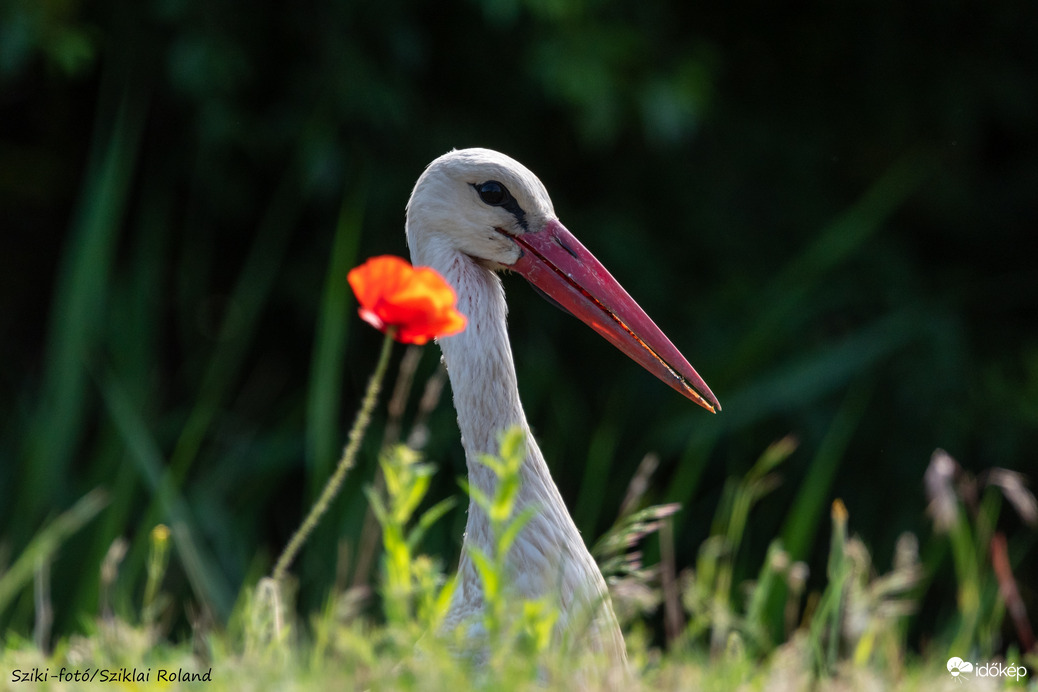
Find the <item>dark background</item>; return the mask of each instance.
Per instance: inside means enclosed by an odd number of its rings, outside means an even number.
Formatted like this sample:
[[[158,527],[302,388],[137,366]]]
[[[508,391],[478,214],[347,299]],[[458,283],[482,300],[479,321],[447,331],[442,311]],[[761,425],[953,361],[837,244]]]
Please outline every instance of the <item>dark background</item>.
[[[718,396],[725,411],[712,417],[658,382],[578,323],[535,297],[521,279],[507,278],[512,339],[527,413],[570,509],[589,541],[611,525],[630,478],[645,452],[662,458],[649,500],[683,502],[676,526],[679,567],[691,564],[708,530],[725,477],[743,475],[770,442],[793,432],[800,447],[781,468],[783,483],[751,514],[740,577],[755,575],[770,539],[782,534],[821,584],[828,547],[828,503],[840,496],[882,570],[901,531],[934,541],[921,479],[932,451],[941,446],[973,474],[998,465],[1034,475],[1038,434],[1038,273],[1033,235],[1038,226],[1038,14],[1033,3],[870,2],[837,5],[544,0],[243,3],[220,0],[13,0],[0,9],[0,446],[0,569],[14,560],[47,521],[95,486],[108,488],[110,505],[67,543],[52,567],[58,629],[75,629],[98,605],[98,566],[116,536],[130,541],[115,600],[134,601],[151,526],[176,519],[156,498],[160,469],[173,468],[172,492],[208,569],[192,582],[175,557],[168,590],[209,603],[220,618],[241,586],[267,570],[334,462],[377,352],[380,336],[357,319],[343,282],[348,268],[377,253],[405,254],[402,207],[425,164],[452,147],[492,147],[519,159],[543,179],[563,222],[596,254],[680,348]],[[385,414],[383,408],[339,504],[298,563],[303,610],[317,606],[334,580],[338,539],[355,551]],[[432,416],[427,456],[441,465],[433,500],[454,492],[465,466],[448,397]],[[955,613],[954,578],[945,552],[926,552],[933,578],[916,631]],[[1035,536],[1007,507],[1001,514],[1025,599],[1035,613]],[[465,514],[457,509],[425,543],[449,565],[456,559]],[[31,588],[0,619],[15,630],[32,627]],[[429,346],[419,366],[419,384],[437,367],[439,349]]]

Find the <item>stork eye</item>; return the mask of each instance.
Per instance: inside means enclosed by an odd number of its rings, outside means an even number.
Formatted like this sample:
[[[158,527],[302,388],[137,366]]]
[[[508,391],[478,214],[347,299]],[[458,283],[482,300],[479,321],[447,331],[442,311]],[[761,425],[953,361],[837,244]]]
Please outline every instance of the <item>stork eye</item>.
[[[507,189],[500,183],[496,181],[489,181],[483,183],[474,185],[482,201],[491,206],[501,206],[506,204],[512,198]]]

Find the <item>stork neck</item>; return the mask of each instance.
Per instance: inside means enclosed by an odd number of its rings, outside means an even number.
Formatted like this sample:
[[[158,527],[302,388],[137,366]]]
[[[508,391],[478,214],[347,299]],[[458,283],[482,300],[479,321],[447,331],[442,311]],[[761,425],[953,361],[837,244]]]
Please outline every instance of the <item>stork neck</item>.
[[[581,540],[530,429],[519,398],[515,368],[507,332],[506,319],[507,310],[502,283],[497,274],[479,265],[466,255],[458,253],[452,259],[433,266],[455,287],[458,297],[458,309],[469,318],[464,332],[439,340],[452,388],[467,464],[469,484],[491,497],[497,484],[493,471],[479,461],[482,454],[498,455],[501,433],[517,425],[525,437],[526,457],[520,469],[520,488],[515,512],[531,504],[539,508],[537,521],[551,527],[552,535],[565,535],[575,545],[582,545]],[[485,549],[490,549],[489,525],[475,501],[470,503],[466,539]]]
[[[457,289],[459,310],[468,317],[468,325],[462,333],[439,340],[451,383],[462,436],[471,475],[475,471],[473,463],[480,453],[497,454],[501,433],[511,427],[518,426],[528,435],[529,428],[519,397],[516,373],[506,326],[507,310],[502,283],[497,274],[480,266],[463,254],[446,268],[445,277]],[[486,470],[478,462],[476,468]]]

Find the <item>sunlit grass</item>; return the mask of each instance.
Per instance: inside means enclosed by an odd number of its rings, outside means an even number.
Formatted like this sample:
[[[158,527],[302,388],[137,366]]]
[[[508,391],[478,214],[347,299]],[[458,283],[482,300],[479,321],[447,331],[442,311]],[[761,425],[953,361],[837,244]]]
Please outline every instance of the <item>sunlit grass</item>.
[[[160,524],[150,531],[143,594],[131,611],[116,614],[107,607],[84,621],[84,634],[59,638],[51,649],[9,633],[5,638],[0,664],[8,681],[46,680],[46,689],[101,689],[109,679],[165,684],[174,690],[202,682],[212,689],[300,689],[323,688],[429,690],[643,689],[647,690],[954,689],[960,683],[943,667],[949,652],[976,652],[983,643],[978,625],[1002,619],[1005,604],[979,596],[996,576],[985,560],[957,558],[962,610],[959,623],[937,634],[921,658],[907,651],[904,625],[913,612],[923,571],[915,536],[903,536],[891,572],[879,573],[866,546],[852,534],[853,520],[840,500],[832,503],[828,571],[818,589],[806,589],[805,565],[792,561],[776,540],[753,582],[734,584],[732,566],[755,504],[773,488],[782,463],[797,447],[790,437],[771,445],[744,478],[731,479],[714,523],[713,535],[702,547],[694,569],[667,575],[674,565],[640,566],[638,547],[665,526],[674,508],[650,507],[631,512],[596,551],[605,557],[617,610],[626,627],[631,670],[619,678],[604,659],[559,645],[551,633],[558,614],[547,600],[521,601],[510,595],[503,557],[529,517],[512,512],[523,440],[516,430],[503,438],[501,456],[483,459],[499,478],[494,495],[474,497],[490,518],[497,541],[494,553],[473,555],[488,600],[480,630],[487,635],[474,643],[462,628],[446,632],[442,626],[455,583],[441,561],[422,553],[422,538],[454,501],[449,498],[420,512],[435,466],[402,444],[383,451],[384,489],[367,491],[381,528],[382,556],[375,595],[360,589],[331,589],[321,610],[299,617],[291,579],[262,579],[242,591],[227,626],[213,622],[163,591],[170,559],[170,530]],[[940,452],[928,472],[936,521],[954,553],[994,523],[999,506],[989,498],[972,518],[961,510],[956,492],[940,478],[950,478],[954,462]],[[86,498],[39,535],[16,565],[40,560],[98,509],[101,497]],[[676,590],[681,606],[666,647],[654,645],[645,615],[667,600],[666,590]],[[1003,476],[998,486],[1024,514],[1034,509],[1034,497]],[[169,618],[184,607],[192,619],[191,638],[169,639]],[[0,594],[14,592],[25,579],[24,568],[14,567],[0,578]],[[96,566],[107,589],[115,582],[119,556]],[[35,586],[37,608],[48,608],[48,594],[38,579]],[[1017,656],[1013,663],[1035,669],[1036,658]],[[785,601],[776,612],[766,606],[783,592]],[[636,490],[629,501],[635,506],[643,500]]]

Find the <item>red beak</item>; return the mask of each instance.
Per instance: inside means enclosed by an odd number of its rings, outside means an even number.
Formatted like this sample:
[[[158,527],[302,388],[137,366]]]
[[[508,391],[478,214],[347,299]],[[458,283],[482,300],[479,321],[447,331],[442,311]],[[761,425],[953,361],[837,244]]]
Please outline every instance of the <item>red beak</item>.
[[[558,220],[551,220],[541,231],[516,235],[506,234],[522,247],[523,255],[509,268],[520,274],[569,312],[590,326],[611,343],[680,393],[711,412],[721,411],[720,405],[707,385],[670,341],[597,259]]]

